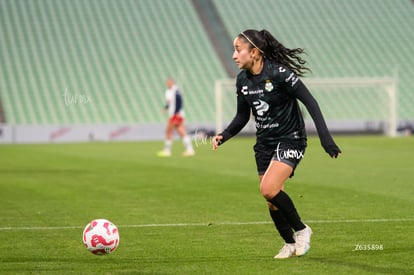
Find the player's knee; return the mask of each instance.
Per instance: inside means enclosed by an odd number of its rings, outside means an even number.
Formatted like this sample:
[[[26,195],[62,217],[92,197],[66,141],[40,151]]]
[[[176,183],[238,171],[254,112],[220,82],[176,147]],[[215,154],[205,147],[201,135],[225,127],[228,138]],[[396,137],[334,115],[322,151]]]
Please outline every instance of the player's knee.
[[[263,183],[260,187],[260,191],[262,195],[267,201],[270,200],[276,196],[280,191],[281,190],[270,186],[268,186],[264,184]]]

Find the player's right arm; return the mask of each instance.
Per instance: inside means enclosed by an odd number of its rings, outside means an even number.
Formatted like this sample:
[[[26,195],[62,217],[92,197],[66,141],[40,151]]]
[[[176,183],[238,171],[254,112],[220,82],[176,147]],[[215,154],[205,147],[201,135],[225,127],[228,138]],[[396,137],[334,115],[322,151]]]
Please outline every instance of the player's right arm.
[[[212,142],[213,150],[215,150],[223,143],[240,132],[248,122],[250,118],[250,107],[247,102],[242,95],[239,94],[237,97],[237,110],[236,115],[224,131],[220,133],[213,137]]]

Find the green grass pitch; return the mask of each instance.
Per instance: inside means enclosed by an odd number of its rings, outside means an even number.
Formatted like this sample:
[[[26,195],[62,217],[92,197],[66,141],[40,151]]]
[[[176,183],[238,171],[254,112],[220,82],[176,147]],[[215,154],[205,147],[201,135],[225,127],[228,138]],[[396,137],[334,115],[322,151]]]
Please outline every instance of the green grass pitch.
[[[344,152],[337,160],[330,159],[321,147],[317,138],[311,136],[305,157],[298,168],[295,177],[287,181],[286,190],[293,199],[302,219],[313,228],[312,247],[307,255],[283,260],[272,259],[283,244],[270,220],[264,199],[260,196],[252,149],[254,138],[234,138],[213,153],[209,142],[198,143],[195,157],[181,158],[182,143],[175,141],[172,158],[158,158],[155,153],[163,146],[162,142],[99,143],[27,145],[0,145],[0,274],[233,274],[413,274],[414,233],[414,140],[409,137],[396,138],[374,137],[339,137],[335,139]],[[84,226],[94,218],[107,218],[119,227],[121,239],[118,249],[110,256],[94,256],[84,248],[81,237]]]

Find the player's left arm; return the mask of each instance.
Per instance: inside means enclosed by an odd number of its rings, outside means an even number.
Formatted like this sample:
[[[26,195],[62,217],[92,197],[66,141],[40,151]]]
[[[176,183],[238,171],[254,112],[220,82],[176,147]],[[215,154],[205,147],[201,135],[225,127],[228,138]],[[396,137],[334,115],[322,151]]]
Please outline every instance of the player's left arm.
[[[312,118],[314,122],[322,145],[326,152],[333,158],[337,158],[341,151],[334,141],[329,131],[322,113],[318,104],[316,100],[302,81],[299,78],[293,87],[294,96],[302,102],[305,106]]]

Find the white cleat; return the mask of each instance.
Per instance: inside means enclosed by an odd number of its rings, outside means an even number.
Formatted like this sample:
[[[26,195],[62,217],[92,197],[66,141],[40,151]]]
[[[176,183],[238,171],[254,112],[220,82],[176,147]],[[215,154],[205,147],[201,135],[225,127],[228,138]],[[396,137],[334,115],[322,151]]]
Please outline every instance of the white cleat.
[[[285,243],[285,244],[281,249],[278,254],[273,257],[276,259],[284,259],[289,258],[293,256],[295,256],[296,247],[295,244],[291,243]]]
[[[194,156],[195,154],[194,150],[187,150],[183,152],[182,155],[183,156],[185,157]]]
[[[312,233],[311,229],[308,225],[304,225],[307,226],[302,230],[295,232],[294,235],[295,242],[296,248],[296,256],[302,256],[306,254],[309,250],[311,246],[310,245],[310,241]]]

